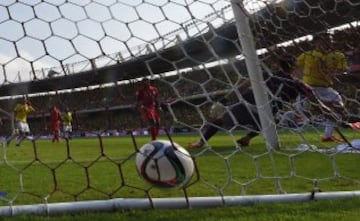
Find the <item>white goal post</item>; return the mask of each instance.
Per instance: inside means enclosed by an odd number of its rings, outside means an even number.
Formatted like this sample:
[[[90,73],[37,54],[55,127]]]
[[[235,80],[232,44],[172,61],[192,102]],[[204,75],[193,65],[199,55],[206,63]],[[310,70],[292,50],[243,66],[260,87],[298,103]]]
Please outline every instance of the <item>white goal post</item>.
[[[245,14],[246,10],[242,1],[231,1],[232,7],[234,14],[237,30],[238,35],[241,43],[243,56],[245,57],[246,64],[249,75],[249,77],[253,90],[257,108],[259,114],[262,130],[262,134],[266,140],[267,148],[270,150],[279,148],[275,125],[273,122],[275,122],[274,117],[271,110],[270,103],[266,94],[266,85],[262,75],[262,72],[260,62],[257,56],[256,49],[251,29],[250,30],[249,19]]]

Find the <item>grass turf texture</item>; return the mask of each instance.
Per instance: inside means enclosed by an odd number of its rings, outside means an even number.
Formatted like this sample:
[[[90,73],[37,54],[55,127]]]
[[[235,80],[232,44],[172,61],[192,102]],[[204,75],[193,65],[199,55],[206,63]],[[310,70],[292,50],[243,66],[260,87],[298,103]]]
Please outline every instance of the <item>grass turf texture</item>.
[[[178,197],[184,196],[184,191],[175,189],[169,190],[153,188],[142,180],[136,173],[134,160],[135,150],[131,137],[117,137],[115,138],[78,138],[70,141],[69,146],[63,141],[59,144],[53,144],[47,140],[40,140],[33,143],[25,141],[20,149],[13,144],[2,151],[0,170],[0,191],[7,192],[7,196],[0,201],[0,206],[7,206],[9,200],[13,200],[13,205],[44,203],[44,197],[49,203],[68,201],[119,198],[127,197],[132,198],[146,197],[150,195],[154,197]],[[283,149],[272,152],[267,151],[261,138],[255,138],[250,146],[240,150],[235,148],[233,143],[226,134],[219,134],[211,139],[210,144],[213,148],[204,148],[190,151],[195,158],[200,173],[195,174],[190,185],[186,190],[188,196],[208,196],[254,194],[274,194],[281,190],[289,193],[313,191],[315,183],[323,191],[359,190],[360,174],[357,169],[360,158],[359,154],[339,154],[335,155],[316,152],[307,152],[291,151]],[[280,137],[281,147],[295,147],[300,143],[299,134],[281,133]],[[183,146],[199,138],[194,135],[179,135],[173,137],[173,140]],[[317,144],[319,137],[316,133],[310,131],[302,135],[311,143]],[[137,146],[140,147],[149,140],[149,137],[136,137]],[[323,148],[330,148],[335,144],[321,144]],[[124,216],[132,214],[128,210]],[[230,213],[234,213],[233,209],[229,209]],[[352,134],[345,131],[348,136]]]

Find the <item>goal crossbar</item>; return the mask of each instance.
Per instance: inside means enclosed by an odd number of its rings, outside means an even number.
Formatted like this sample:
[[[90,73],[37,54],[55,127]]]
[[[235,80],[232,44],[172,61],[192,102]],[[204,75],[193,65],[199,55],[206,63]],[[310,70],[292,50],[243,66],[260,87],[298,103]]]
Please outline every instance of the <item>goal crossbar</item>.
[[[100,212],[113,211],[125,209],[168,209],[203,208],[225,207],[232,206],[242,206],[266,203],[290,203],[314,201],[327,200],[334,200],[354,198],[360,197],[360,191],[337,191],[335,192],[321,192],[297,193],[278,195],[259,195],[237,196],[232,196],[196,197],[191,197],[187,198],[183,197],[165,198],[152,198],[151,200],[148,198],[119,198],[107,200],[101,200],[74,202],[50,203],[28,205],[6,206],[0,207],[0,216],[29,215],[50,215],[91,212]]]

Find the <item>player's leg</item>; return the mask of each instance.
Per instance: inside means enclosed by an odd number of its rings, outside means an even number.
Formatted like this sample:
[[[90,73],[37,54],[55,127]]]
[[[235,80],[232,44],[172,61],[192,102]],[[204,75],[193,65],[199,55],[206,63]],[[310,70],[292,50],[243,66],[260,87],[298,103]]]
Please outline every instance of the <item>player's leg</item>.
[[[20,146],[22,142],[26,137],[30,135],[30,131],[28,123],[20,122],[19,127],[19,135],[16,142],[16,146]]]
[[[66,135],[67,139],[70,139],[71,141],[72,137],[72,126],[68,125],[66,128]]]
[[[360,122],[358,121],[356,122],[351,122],[347,125],[354,130],[359,131],[360,131]]]
[[[58,126],[56,136],[57,143],[58,142],[60,141],[60,129]]]
[[[326,120],[325,124],[324,135],[321,139],[324,142],[342,142],[344,141],[340,138],[335,137],[333,134],[336,130],[336,129],[339,125],[338,124],[346,118],[347,113],[341,97],[339,93],[335,90],[331,88],[316,88],[315,86],[314,91],[315,93],[323,103],[324,105],[328,107],[331,112],[329,113],[324,113]]]
[[[68,139],[68,137],[67,126],[65,125],[63,125],[62,130],[62,134],[61,132],[63,139]]]
[[[251,139],[257,136],[258,136],[259,132],[256,132],[260,130],[259,127],[260,123],[258,114],[256,112],[249,110],[252,108],[243,103],[236,105],[232,110],[232,112],[238,123],[240,128],[244,129],[249,131],[246,135],[236,141],[241,146],[249,146]],[[225,123],[230,125],[232,124],[229,124],[232,119],[227,119]]]
[[[157,136],[156,127],[156,120],[155,120],[153,115],[149,108],[138,108],[139,113],[141,118],[144,123],[148,124],[148,131],[151,136],[152,141],[153,140],[156,140]]]
[[[20,135],[21,126],[21,122],[16,121],[18,122],[15,123],[15,129],[12,133],[7,139],[7,145],[9,145],[10,144],[12,140],[16,138],[17,141],[17,139]]]
[[[154,109],[153,113],[154,111],[155,126],[155,132],[156,140],[158,135],[159,135],[160,125],[160,116],[158,111],[156,110],[158,109]]]
[[[253,138],[259,135],[259,133],[257,132],[252,131],[248,133],[243,137],[238,140],[237,141],[238,144],[243,147],[248,146],[249,146],[249,144],[252,138]]]
[[[60,140],[60,129],[55,127],[54,129],[53,127],[53,137],[52,142],[57,142],[57,144]]]
[[[55,127],[56,131],[55,129],[55,141],[58,142],[60,141],[60,121],[58,121],[59,122],[56,122]]]
[[[212,136],[216,134],[220,127],[227,129],[234,127],[234,117],[240,126],[250,125],[253,125],[253,128],[257,129],[256,122],[258,122],[258,116],[249,110],[247,106],[243,103],[239,103],[232,108],[231,112],[227,112],[223,114],[222,118],[216,120],[211,123],[213,124],[206,125],[203,132],[203,138],[196,142],[188,144],[188,148],[197,148],[202,147],[205,143],[205,141],[208,141]],[[257,135],[256,131],[253,133],[251,132],[246,136],[237,141],[240,145],[244,146],[248,145],[251,139]]]
[[[277,124],[284,127],[290,127],[294,124],[296,116],[296,111],[291,110],[289,111],[279,111],[276,115],[276,117],[275,117],[278,123]]]
[[[52,141],[54,144],[56,137],[56,130],[55,125],[52,121],[50,128],[51,127],[52,137]]]
[[[325,123],[324,134],[322,138],[321,137],[322,142],[342,142],[343,140],[339,138],[338,138],[333,135],[336,130],[336,128],[339,126],[334,121],[327,119],[326,119]]]
[[[202,132],[203,134],[203,138],[195,142],[188,144],[188,147],[191,148],[200,148],[205,145],[206,140],[207,141],[218,132],[219,128],[213,125],[214,124],[221,126],[222,124],[222,119],[218,119],[214,121],[213,124],[207,124],[204,128]]]
[[[150,127],[149,131],[151,135],[152,140],[156,140],[158,136],[159,132],[160,122],[160,117],[156,109],[148,109],[148,120],[150,123]]]
[[[18,137],[19,136],[19,132],[18,131],[14,131],[6,140],[8,141],[6,141],[7,145],[9,145],[13,139]]]
[[[19,136],[19,131],[17,128],[6,140],[7,145],[9,145],[13,139]]]
[[[69,126],[68,134],[68,138],[71,139],[72,139],[72,135],[73,131],[72,130],[72,126]]]
[[[156,120],[152,119],[151,121],[149,130],[152,140],[156,140],[159,132],[158,126],[159,124]]]

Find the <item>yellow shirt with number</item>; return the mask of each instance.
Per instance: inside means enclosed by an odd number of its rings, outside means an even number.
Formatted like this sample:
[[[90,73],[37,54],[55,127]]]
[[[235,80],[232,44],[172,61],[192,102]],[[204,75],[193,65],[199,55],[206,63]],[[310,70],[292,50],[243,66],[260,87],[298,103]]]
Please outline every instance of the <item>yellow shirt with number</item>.
[[[28,114],[34,111],[34,109],[33,107],[26,104],[17,104],[14,110],[15,114],[15,120],[18,122],[22,122],[27,123],[27,118]]]
[[[325,54],[317,50],[313,50],[311,51],[305,52],[303,53],[297,58],[296,63],[297,67],[301,68],[303,72],[303,76],[302,79],[303,81],[311,86],[328,87],[332,85],[333,84],[332,77],[325,72]]]

